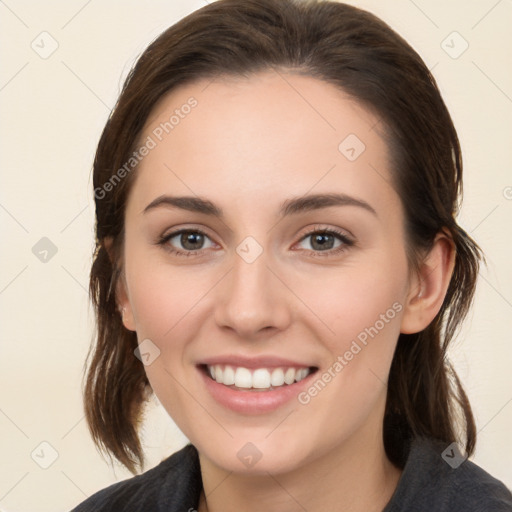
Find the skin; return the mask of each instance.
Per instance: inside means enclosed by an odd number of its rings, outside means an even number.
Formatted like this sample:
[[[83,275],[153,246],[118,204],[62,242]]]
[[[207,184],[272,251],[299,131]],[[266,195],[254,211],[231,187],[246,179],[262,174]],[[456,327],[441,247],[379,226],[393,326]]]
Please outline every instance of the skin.
[[[252,76],[199,81],[172,91],[154,109],[141,135],[141,142],[193,95],[199,104],[141,161],[126,207],[123,271],[117,294],[125,328],[136,331],[139,341],[149,338],[160,350],[160,356],[145,368],[153,390],[174,421],[199,450],[204,489],[199,509],[219,512],[264,510],[295,511],[341,510],[355,512],[381,511],[393,494],[401,473],[388,459],[383,447],[382,430],[388,374],[399,333],[415,333],[428,325],[440,309],[453,268],[454,245],[441,233],[418,273],[410,276],[405,251],[404,216],[400,200],[392,185],[387,146],[379,132],[379,119],[329,83],[289,72],[264,71]],[[294,399],[271,413],[243,415],[224,408],[209,395],[195,366],[201,359],[222,354],[258,355],[269,354],[308,362],[325,372],[349,349],[353,340],[397,303],[402,307],[351,361],[305,406]],[[281,218],[278,211],[284,201],[307,194],[342,193],[368,202],[376,214],[354,205],[332,206]],[[143,213],[146,206],[162,194],[196,196],[210,200],[225,211],[222,219],[165,205]],[[208,235],[202,247],[189,257],[171,254],[170,247],[186,252],[178,236],[160,246],[157,238],[182,228],[202,230]],[[318,231],[334,229],[352,238],[353,244],[328,257],[307,233],[314,228]],[[337,148],[348,134],[356,134],[367,148],[355,161],[349,161]],[[247,263],[235,250],[248,235],[254,238],[264,251],[253,263]],[[249,441],[262,453],[262,458],[248,469],[236,454]],[[334,237],[334,250],[344,244]]]

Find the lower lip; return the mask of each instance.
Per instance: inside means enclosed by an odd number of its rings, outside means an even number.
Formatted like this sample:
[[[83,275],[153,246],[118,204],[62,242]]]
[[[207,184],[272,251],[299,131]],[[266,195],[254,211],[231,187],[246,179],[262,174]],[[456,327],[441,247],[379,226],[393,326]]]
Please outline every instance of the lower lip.
[[[311,373],[305,378],[298,382],[267,391],[254,391],[244,390],[240,391],[218,383],[206,374],[202,366],[197,368],[209,392],[216,401],[223,406],[233,411],[245,414],[253,415],[267,413],[275,410],[297,397],[301,390],[309,385],[310,380],[316,372]]]

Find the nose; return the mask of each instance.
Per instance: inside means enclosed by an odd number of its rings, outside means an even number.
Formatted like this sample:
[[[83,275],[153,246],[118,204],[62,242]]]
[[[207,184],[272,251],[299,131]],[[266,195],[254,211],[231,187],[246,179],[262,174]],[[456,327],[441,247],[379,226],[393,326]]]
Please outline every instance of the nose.
[[[241,338],[248,340],[256,340],[271,333],[276,333],[287,328],[291,321],[292,313],[290,292],[276,276],[277,271],[269,268],[269,263],[265,251],[254,261],[250,263],[235,253],[232,269],[216,289],[215,321],[218,326],[224,330],[228,329],[236,333]]]

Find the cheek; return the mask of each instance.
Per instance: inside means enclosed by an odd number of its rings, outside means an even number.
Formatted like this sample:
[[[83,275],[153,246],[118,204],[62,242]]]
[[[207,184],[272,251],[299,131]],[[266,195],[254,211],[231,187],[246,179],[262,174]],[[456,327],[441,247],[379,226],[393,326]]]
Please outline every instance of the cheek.
[[[190,360],[188,349],[204,323],[205,307],[210,309],[208,293],[218,280],[218,271],[198,267],[191,268],[171,266],[160,257],[156,258],[142,251],[132,250],[130,257],[126,262],[126,271],[132,310],[139,343],[148,338],[158,349],[158,356],[152,364],[145,366],[145,371],[153,389],[172,416],[179,415],[182,408],[187,409],[186,402],[181,401],[182,395],[179,383],[190,377],[185,374]],[[172,396],[172,401],[167,399]]]
[[[386,265],[383,260],[377,258],[372,264],[349,268],[330,273],[329,279],[302,279],[295,279],[297,295],[305,298],[305,302],[314,315],[317,334],[321,332],[324,344],[328,345],[331,353],[337,355],[349,349],[352,341],[358,338],[363,344],[370,330],[373,338],[376,336],[375,327],[380,338],[398,337],[406,276],[406,270],[398,264]]]
[[[328,349],[329,355],[319,376],[320,382],[302,397],[302,404],[310,403],[311,413],[322,416],[323,412],[322,404],[329,403],[329,410],[346,410],[360,415],[360,421],[375,407],[376,402],[384,391],[392,359],[400,331],[404,293],[407,276],[405,258],[398,253],[387,257],[383,255],[372,259],[373,263],[347,269],[332,275],[323,287],[308,285],[308,304],[327,327],[316,327],[316,333],[322,332],[322,344]],[[322,400],[315,399],[321,392]]]
[[[311,305],[331,331],[323,329],[322,343],[328,350],[329,356],[314,382],[298,399],[308,412],[308,416],[317,418],[318,431],[312,427],[319,439],[337,439],[340,432],[348,432],[365,422],[377,407],[382,407],[390,367],[400,330],[400,323],[403,307],[401,301],[402,275],[382,273],[382,267],[372,272],[369,267],[359,275],[355,270],[330,281],[328,287],[309,295]]]
[[[334,317],[333,330],[342,335],[344,339],[358,339],[364,343],[365,335],[370,329],[376,337],[375,329],[384,336],[390,324],[399,325],[397,314],[402,309],[400,289],[391,279],[381,275],[372,275],[368,273],[363,280],[354,281],[352,275],[349,280],[345,280],[342,284],[346,286],[346,290],[336,302],[337,307],[332,312]]]
[[[194,307],[209,287],[208,274],[198,269],[172,268],[164,262],[158,262],[154,257],[150,264],[144,264],[149,258],[138,257],[137,253],[133,253],[133,259],[127,263],[127,278],[129,283],[130,301],[138,335],[159,340],[166,339],[178,329],[183,319],[193,313]]]
[[[171,416],[179,419],[182,412],[188,410],[186,399],[188,395],[184,395],[180,383],[186,381],[184,360],[186,356],[186,348],[189,341],[193,336],[198,324],[195,316],[198,302],[208,288],[201,276],[201,272],[172,267],[164,262],[144,252],[132,249],[126,262],[126,273],[133,316],[139,343],[148,338],[158,349],[155,359],[144,368],[153,390]]]

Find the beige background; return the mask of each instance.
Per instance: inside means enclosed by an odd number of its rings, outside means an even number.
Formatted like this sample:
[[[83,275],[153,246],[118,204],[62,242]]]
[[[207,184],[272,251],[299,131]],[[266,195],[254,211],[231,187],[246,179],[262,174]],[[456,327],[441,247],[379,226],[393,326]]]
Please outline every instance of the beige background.
[[[96,453],[83,420],[80,388],[83,363],[92,332],[92,314],[88,305],[87,286],[93,239],[93,204],[90,172],[95,145],[128,70],[145,46],[169,25],[206,3],[202,0],[100,1],[96,0],[50,1],[7,0],[0,2],[1,69],[0,73],[1,149],[0,221],[2,237],[2,263],[0,269],[1,344],[0,367],[0,511],[65,511],[102,487],[130,475],[118,466],[110,466]],[[511,222],[512,218],[512,114],[511,37],[512,7],[510,0],[392,0],[350,1],[381,16],[417,49],[435,74],[458,129],[465,156],[465,204],[459,222],[479,242],[487,254],[489,267],[481,272],[476,305],[451,354],[473,404],[480,436],[474,461],[512,488],[512,444],[510,437],[512,422],[511,328],[512,322]],[[156,403],[150,414],[143,434],[151,466],[183,445],[186,440]],[[51,240],[58,251],[44,264],[31,250],[44,236]],[[44,54],[58,44],[57,50],[49,56]]]

